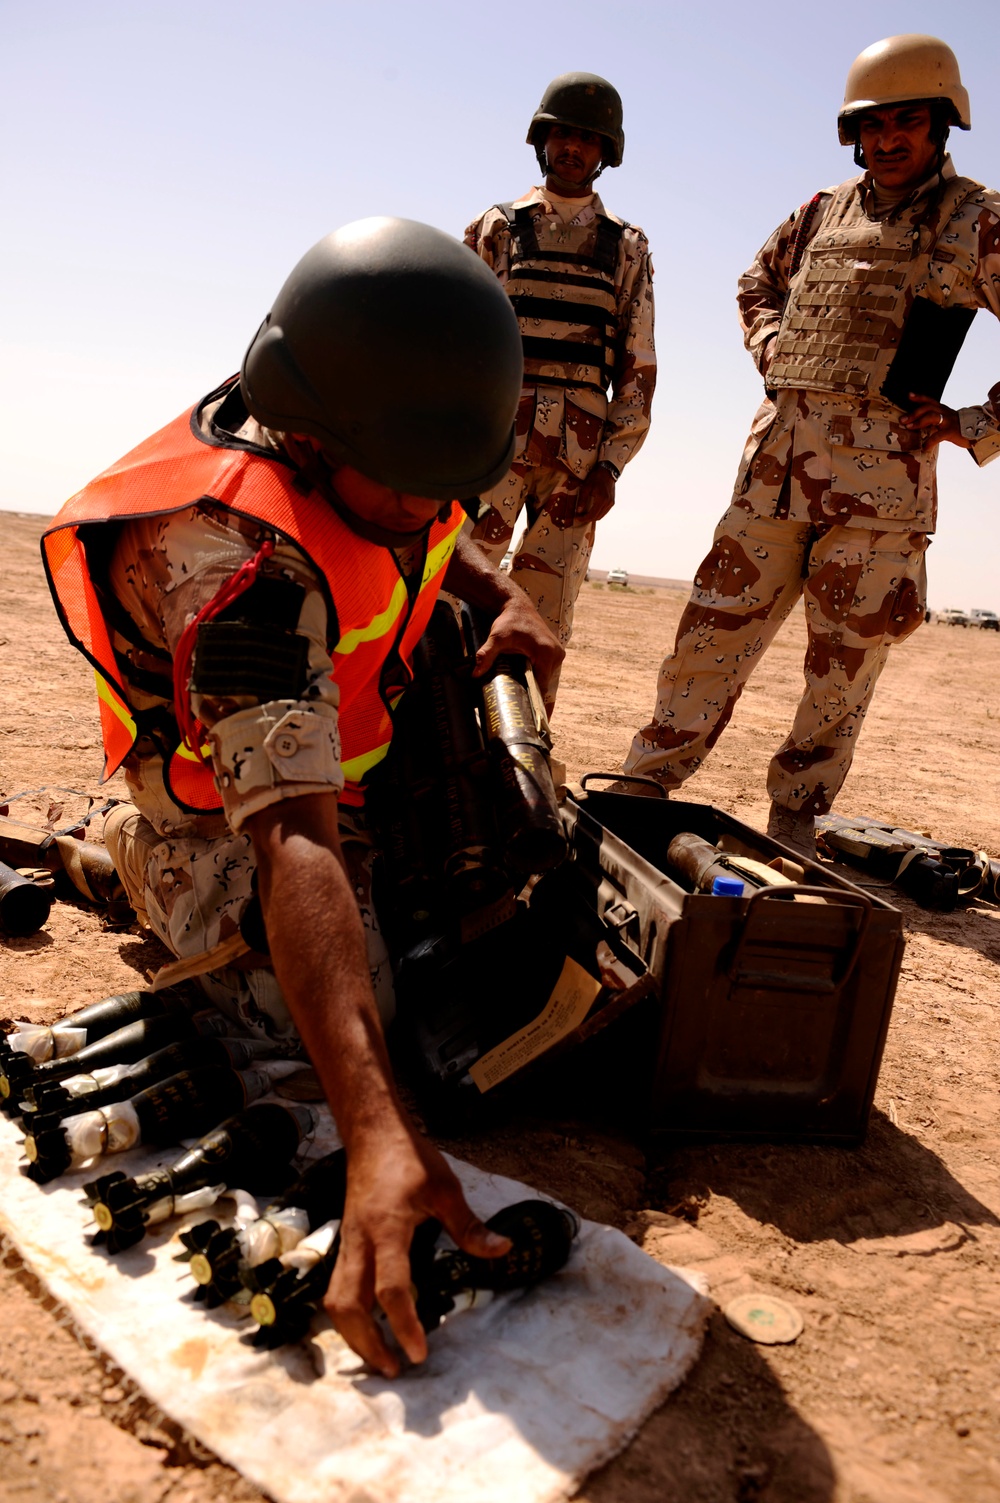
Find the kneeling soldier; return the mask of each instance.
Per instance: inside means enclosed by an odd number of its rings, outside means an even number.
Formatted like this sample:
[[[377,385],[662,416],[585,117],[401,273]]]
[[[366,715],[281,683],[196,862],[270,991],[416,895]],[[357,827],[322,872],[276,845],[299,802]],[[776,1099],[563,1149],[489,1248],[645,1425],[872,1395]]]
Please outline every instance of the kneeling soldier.
[[[198,977],[210,997],[245,1027],[308,1049],[348,1150],[348,1187],[341,1253],[328,1298],[333,1320],[354,1349],[389,1376],[399,1370],[371,1315],[376,1297],[411,1360],[427,1351],[409,1288],[409,1245],[415,1226],[433,1216],[467,1252],[489,1257],[507,1246],[476,1220],[444,1159],[410,1122],[393,1084],[380,1024],[392,1008],[390,974],[371,903],[364,785],[389,748],[395,705],[411,676],[411,657],[442,585],[495,613],[493,632],[478,656],[481,671],[503,650],[527,654],[544,682],[563,653],[526,598],[462,536],[463,502],[496,482],[508,470],[522,369],[517,322],[499,286],[458,242],[426,225],[372,218],[319,241],[295,268],[246,353],[241,372],[134,450],[67,503],[44,538],[44,559],[63,624],[96,670],[108,776],[122,766],[134,803],[112,812],[105,835],[136,909],[179,960],[172,973]]]

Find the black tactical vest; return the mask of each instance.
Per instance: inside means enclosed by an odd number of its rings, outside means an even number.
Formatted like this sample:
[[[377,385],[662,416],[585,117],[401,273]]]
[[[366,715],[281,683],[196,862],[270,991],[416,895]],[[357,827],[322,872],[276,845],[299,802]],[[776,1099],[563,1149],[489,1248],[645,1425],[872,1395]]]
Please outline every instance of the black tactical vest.
[[[581,387],[606,393],[615,373],[618,347],[616,274],[624,225],[603,216],[585,226],[564,226],[560,245],[546,250],[539,243],[533,205],[499,204],[511,230],[510,269],[506,290],[519,320],[525,359],[524,384]]]

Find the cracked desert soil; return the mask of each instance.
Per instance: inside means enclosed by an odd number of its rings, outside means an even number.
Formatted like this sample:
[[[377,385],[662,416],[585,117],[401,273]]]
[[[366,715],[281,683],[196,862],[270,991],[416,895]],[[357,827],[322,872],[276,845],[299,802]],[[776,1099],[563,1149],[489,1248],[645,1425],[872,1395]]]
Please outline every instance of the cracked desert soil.
[[[622,1131],[591,1119],[518,1118],[485,1138],[449,1142],[459,1154],[562,1197],[584,1214],[624,1227],[653,1257],[702,1269],[719,1304],[741,1291],[773,1291],[799,1307],[806,1329],[791,1347],[755,1347],[713,1316],[702,1357],[684,1387],[650,1420],[627,1450],[582,1487],[585,1503],[993,1503],[1000,1494],[1000,1181],[996,1158],[1000,910],[980,903],[950,915],[925,912],[901,897],[907,946],[870,1133],[863,1149],[721,1144],[678,1149],[654,1165]],[[260,1498],[258,1491],[176,1431],[97,1350],[82,1344],[12,1248],[0,1265],[0,1497],[7,1503],[186,1503]],[[879,816],[1000,855],[998,731],[1000,727],[1000,634],[929,625],[891,655],[839,809]],[[95,792],[100,754],[90,672],[60,637],[36,553],[42,519],[5,514],[0,562],[4,706],[0,731],[0,794],[54,783]],[[671,591],[620,591],[593,584],[584,587],[554,728],[570,777],[617,765],[635,726],[649,718],[657,662],[671,638],[684,599]],[[163,958],[153,942],[108,932],[88,909],[59,903],[46,932],[28,941],[0,941],[0,1015],[43,1018],[133,984]],[[762,826],[766,761],[786,730],[801,686],[802,616],[795,612],[752,680],[731,726],[689,792]]]

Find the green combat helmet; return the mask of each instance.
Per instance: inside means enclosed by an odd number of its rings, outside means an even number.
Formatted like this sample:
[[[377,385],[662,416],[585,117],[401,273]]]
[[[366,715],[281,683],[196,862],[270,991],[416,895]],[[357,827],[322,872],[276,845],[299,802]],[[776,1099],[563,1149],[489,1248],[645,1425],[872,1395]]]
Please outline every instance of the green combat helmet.
[[[531,121],[526,139],[535,149],[540,166],[545,172],[544,143],[550,127],[557,124],[594,132],[602,136],[606,143],[603,166],[618,167],[622,161],[624,150],[623,110],[621,98],[616,89],[604,77],[584,72],[571,72],[559,76],[550,82]]]
[[[499,481],[509,469],[514,447],[514,420],[521,389],[523,362],[519,328],[511,303],[493,273],[459,241],[430,226],[399,218],[374,217],[351,223],[320,240],[292,270],[245,355],[239,382],[248,411],[269,429],[314,437],[334,464],[347,464],[390,489],[445,501],[475,497]]]

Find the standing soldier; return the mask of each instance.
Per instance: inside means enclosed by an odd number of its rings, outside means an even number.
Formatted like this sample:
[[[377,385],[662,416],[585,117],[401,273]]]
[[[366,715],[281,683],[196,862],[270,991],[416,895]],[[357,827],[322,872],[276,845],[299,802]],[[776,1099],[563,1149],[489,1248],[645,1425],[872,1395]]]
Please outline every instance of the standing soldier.
[[[980,466],[1000,453],[1000,384],[982,405],[953,410],[939,400],[966,329],[980,306],[1000,317],[1000,196],[957,174],[945,149],[950,125],[970,129],[969,103],[953,52],[935,37],[903,34],[873,44],[852,64],[839,121],[840,141],[852,145],[864,175],[819,193],[776,230],[740,281],[738,299],[746,344],[765,380],[767,395],[754,420],[732,496],[679,625],[674,652],[661,666],[654,718],[636,736],[623,768],[674,789],[697,770],[727,724],[751,671],[801,594],[807,623],[806,688],[789,735],[769,765],[770,833],[810,854],[815,852],[814,816],[828,811],[847,774],[867,707],[891,645],[913,632],[925,617],[925,552],[936,521],[936,457],[942,440],[968,450]]]
[[[521,328],[525,368],[514,463],[505,478],[482,497],[488,509],[471,534],[493,563],[499,563],[509,546],[520,511],[527,504],[529,521],[510,570],[564,646],[570,640],[576,596],[585,577],[597,522],[611,510],[622,468],[640,447],[648,430],[655,377],[652,270],[644,232],[607,212],[592,185],[604,167],[620,165],[624,148],[621,97],[606,79],[587,73],[567,73],[552,81],[531,121],[526,141],[533,146],[545,181],[517,201],[491,207],[466,232],[465,241],[495,272],[511,299]]]

